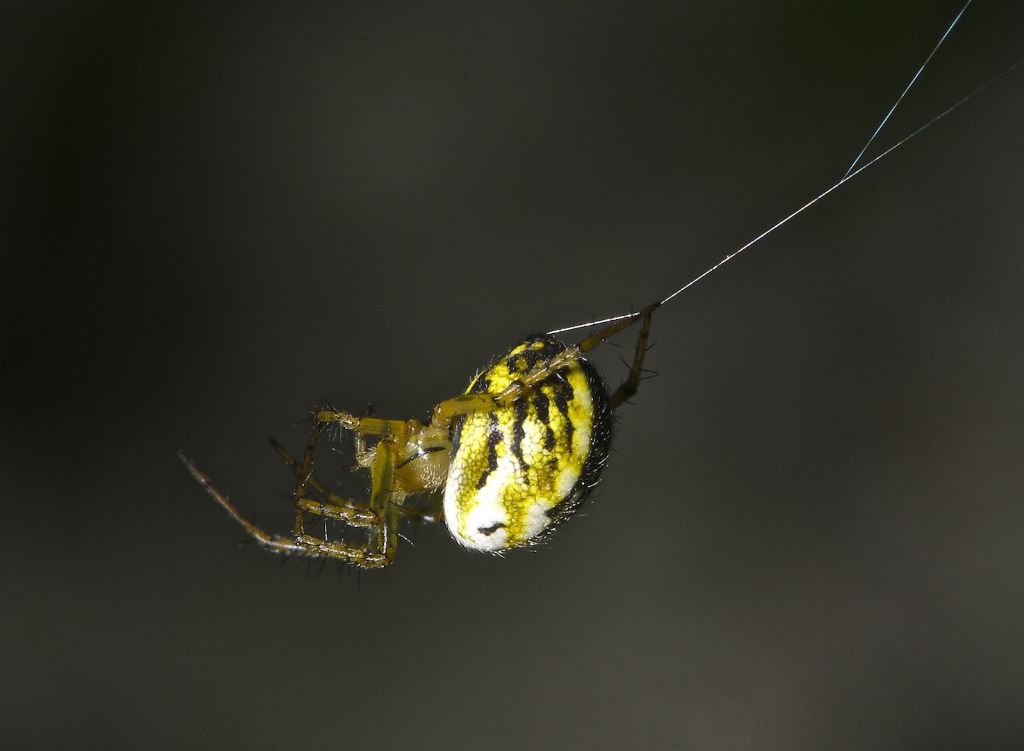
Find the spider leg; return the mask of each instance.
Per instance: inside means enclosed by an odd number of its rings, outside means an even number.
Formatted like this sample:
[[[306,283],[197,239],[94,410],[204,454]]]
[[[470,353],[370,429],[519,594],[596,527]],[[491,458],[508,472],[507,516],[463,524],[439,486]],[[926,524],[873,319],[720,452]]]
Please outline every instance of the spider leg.
[[[315,413],[315,424],[324,425],[336,424],[343,428],[353,431],[355,435],[355,447],[356,463],[358,467],[367,468],[371,466],[374,456],[374,449],[367,449],[365,435],[389,436],[406,436],[415,428],[410,425],[410,421],[377,418],[373,416],[373,404],[367,406],[366,416],[357,417],[349,413],[337,410],[321,410]]]
[[[315,413],[315,423],[322,425],[332,423],[337,423],[342,427],[363,435],[391,435],[402,436],[409,432],[409,425],[407,421],[372,417],[357,417],[347,412],[332,410],[322,410]]]
[[[225,495],[213,485],[208,476],[201,472],[193,462],[186,458],[183,452],[179,452],[178,457],[195,480],[204,488],[208,495],[212,498],[261,545],[275,551],[287,554],[292,553],[305,553],[306,549],[289,539],[280,536],[267,533],[241,514]]]
[[[653,312],[662,304],[658,302],[652,304],[624,319],[617,321],[602,329],[590,337],[579,342],[576,346],[584,353],[599,345],[618,332],[640,320],[644,321],[649,330],[649,322]]]
[[[179,451],[179,458],[193,477],[219,505],[223,507],[258,543],[269,550],[287,555],[294,554],[309,556],[324,556],[341,560],[347,563],[368,568],[387,564],[381,563],[380,558],[364,548],[329,542],[303,534],[297,536],[294,540],[267,533],[241,514],[222,492],[217,489],[206,475]]]
[[[299,479],[296,489],[297,529],[292,539],[268,533],[241,514],[227,496],[214,486],[208,477],[179,451],[179,458],[193,477],[215,501],[263,547],[278,553],[328,557],[363,568],[380,568],[392,563],[397,546],[398,534],[398,516],[402,498],[392,487],[395,453],[392,439],[382,439],[371,469],[373,484],[369,509],[356,509],[325,504],[309,497],[306,491],[316,440],[323,426],[319,425],[313,429],[302,464],[296,472]],[[302,527],[302,515],[307,512],[370,529],[370,545],[357,545],[340,542],[331,542],[305,533]],[[354,513],[360,510],[365,516],[359,519]],[[295,471],[297,463],[292,459],[290,464]]]
[[[293,466],[296,477],[296,486],[293,494],[296,508],[293,531],[296,541],[305,535],[304,526],[304,519],[305,511],[302,503],[307,500],[316,500],[308,498],[306,487],[310,480],[312,475],[313,456],[319,436],[325,427],[325,423],[315,421],[306,445],[302,463],[297,468]]]
[[[364,505],[341,497],[329,490],[310,473],[305,479],[306,484],[327,500],[327,504],[310,497],[296,498],[296,504],[305,512],[342,522],[356,527],[368,527],[378,523],[377,516]],[[290,454],[285,448],[272,437],[268,437],[272,446],[301,481],[303,468]]]
[[[481,394],[464,394],[442,401],[435,407],[431,421],[433,426],[440,427],[449,425],[452,419],[457,416],[470,413],[494,411],[499,405],[495,397],[490,394],[483,393]]]
[[[642,318],[641,326],[635,347],[633,362],[627,377],[619,387],[609,397],[609,406],[614,410],[638,391],[645,356],[648,348],[651,317],[655,306],[650,306],[641,312]]]
[[[397,549],[399,522],[398,514],[403,498],[394,491],[395,446],[392,439],[386,437],[377,444],[374,461],[371,467],[371,483],[370,510],[377,514],[380,524],[371,527],[369,537],[370,547],[380,552],[389,564],[393,560]]]
[[[513,402],[526,392],[587,352],[599,345],[615,334],[637,322],[642,321],[641,331],[634,360],[634,366],[627,380],[612,396],[611,407],[615,407],[636,392],[648,341],[651,316],[660,303],[654,303],[629,317],[613,323],[584,340],[567,348],[545,362],[540,363],[524,377],[509,385],[495,400],[500,407]]]
[[[376,522],[368,525],[369,533],[369,545],[358,545],[341,542],[331,542],[299,531],[295,535],[295,544],[302,547],[307,554],[330,557],[364,568],[383,568],[393,561],[396,552],[398,539],[398,515],[402,498],[393,488],[395,456],[393,442],[389,437],[379,441],[371,469],[372,486],[369,509],[376,518]],[[300,516],[307,509],[299,505],[299,500],[309,498],[305,494],[305,481],[300,477],[296,492],[297,509]],[[311,453],[307,446],[307,454],[301,467],[306,468],[311,461]],[[310,444],[315,445],[315,437],[311,437]]]
[[[373,456],[372,450],[367,449],[365,433],[356,431],[354,435],[356,466],[363,468],[369,467],[372,462]],[[371,402],[367,407],[365,411],[364,417],[369,418],[374,417],[374,406]]]

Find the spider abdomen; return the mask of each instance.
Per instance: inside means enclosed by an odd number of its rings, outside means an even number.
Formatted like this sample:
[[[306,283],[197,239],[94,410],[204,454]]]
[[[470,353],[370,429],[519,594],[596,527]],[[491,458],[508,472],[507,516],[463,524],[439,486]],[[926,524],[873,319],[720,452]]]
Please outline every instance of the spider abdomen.
[[[465,547],[492,552],[533,543],[559,522],[570,516],[596,482],[607,457],[611,434],[612,419],[604,383],[592,365],[580,356],[558,370],[510,404],[493,411],[466,414],[453,420],[451,459],[444,497],[444,516],[452,536]],[[487,393],[497,396],[508,386],[566,348],[564,344],[548,335],[536,335],[521,343],[476,376],[465,393]]]

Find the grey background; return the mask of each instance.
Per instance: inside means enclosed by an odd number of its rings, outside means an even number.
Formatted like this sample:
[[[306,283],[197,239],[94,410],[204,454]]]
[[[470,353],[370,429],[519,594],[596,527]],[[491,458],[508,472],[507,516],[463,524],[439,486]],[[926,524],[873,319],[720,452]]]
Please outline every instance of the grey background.
[[[182,447],[263,526],[288,529],[290,476],[263,441],[269,431],[297,451],[309,407],[326,399],[355,410],[372,400],[386,416],[421,415],[522,334],[625,311],[667,293],[836,180],[957,9],[959,3],[268,4],[6,3],[0,19],[3,363],[3,614],[0,618],[0,742],[6,748],[488,748],[897,749],[1014,748],[1024,743],[1024,551],[1022,222],[1024,101],[1019,71],[656,315],[651,366],[661,372],[622,413],[612,462],[591,505],[541,550],[496,559],[462,552],[440,528],[415,529],[387,575],[322,574],[237,544],[242,534],[185,474],[174,455]],[[892,142],[1013,62],[1024,49],[1024,14],[1015,2],[974,6],[882,140]],[[612,349],[594,358],[612,381],[623,373]],[[347,477],[345,492],[365,493],[365,478]],[[324,456],[327,475],[345,463]]]

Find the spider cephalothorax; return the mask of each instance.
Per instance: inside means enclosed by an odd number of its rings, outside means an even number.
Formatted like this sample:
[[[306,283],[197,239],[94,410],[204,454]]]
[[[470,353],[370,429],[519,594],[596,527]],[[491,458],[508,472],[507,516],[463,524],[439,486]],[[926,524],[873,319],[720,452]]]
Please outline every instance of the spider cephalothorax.
[[[434,508],[417,516],[435,521],[442,514],[453,537],[466,548],[494,552],[533,544],[571,515],[595,485],[606,460],[611,437],[612,411],[637,391],[647,347],[651,317],[657,303],[570,346],[548,335],[530,336],[476,375],[463,395],[438,403],[429,422],[361,417],[335,410],[318,411],[301,463],[275,441],[271,443],[297,476],[293,536],[270,535],[244,517],[193,463],[181,457],[193,476],[262,545],[277,552],[332,557],[366,569],[387,566],[396,553],[399,522],[411,513],[404,505],[409,494],[430,492]],[[357,466],[370,470],[372,488],[368,504],[359,503],[338,496],[312,475],[313,455],[321,432],[332,424],[355,434]],[[628,378],[611,395],[584,353],[636,321],[642,322]],[[307,513],[369,530],[366,545],[309,536],[303,527]],[[372,447],[367,447],[366,436],[378,438]]]

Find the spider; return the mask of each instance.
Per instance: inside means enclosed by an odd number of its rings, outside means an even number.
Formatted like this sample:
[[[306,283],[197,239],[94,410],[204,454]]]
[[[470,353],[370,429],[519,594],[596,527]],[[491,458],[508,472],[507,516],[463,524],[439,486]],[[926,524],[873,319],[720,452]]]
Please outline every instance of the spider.
[[[651,317],[659,301],[570,346],[547,334],[530,335],[472,378],[465,393],[437,404],[429,422],[356,416],[336,410],[317,410],[301,463],[271,437],[271,444],[296,476],[294,529],[291,538],[269,533],[248,520],[196,465],[179,452],[179,457],[193,477],[259,544],[273,552],[328,557],[368,570],[391,565],[398,547],[399,525],[403,517],[434,521],[443,518],[453,538],[465,548],[494,553],[535,544],[574,514],[596,484],[608,457],[614,410],[638,391],[647,350]],[[313,455],[320,435],[331,425],[354,432],[357,469],[370,470],[371,490],[367,505],[342,498],[313,476]],[[610,394],[599,374],[583,355],[638,320],[640,328],[628,377]],[[306,514],[367,530],[365,545],[312,536],[305,531]],[[432,508],[418,513],[404,506],[408,495],[431,492]],[[367,437],[378,438],[369,448]]]

